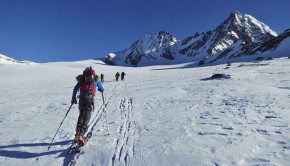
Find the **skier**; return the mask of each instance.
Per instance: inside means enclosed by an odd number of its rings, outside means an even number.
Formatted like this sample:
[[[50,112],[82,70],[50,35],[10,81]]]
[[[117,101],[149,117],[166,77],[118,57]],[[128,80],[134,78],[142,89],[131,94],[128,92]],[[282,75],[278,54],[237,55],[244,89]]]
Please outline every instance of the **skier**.
[[[79,145],[82,146],[86,143],[83,137],[87,130],[89,121],[90,121],[92,111],[94,111],[94,97],[96,90],[95,90],[98,86],[98,92],[99,90],[102,94],[104,91],[104,89],[101,83],[98,79],[98,77],[95,73],[95,71],[91,68],[93,67],[88,67],[83,71],[83,75],[81,75],[77,76],[78,83],[75,86],[73,90],[72,98],[71,103],[73,104],[77,104],[76,96],[78,89],[80,93],[79,96],[79,115],[76,130],[75,138],[75,142],[79,142]]]
[[[118,71],[115,76],[116,77],[116,81],[118,81],[120,75]]]
[[[123,71],[121,74],[121,79],[123,82],[124,79],[125,74],[126,75]]]
[[[104,74],[102,74],[100,75],[101,81],[102,82],[104,82]]]

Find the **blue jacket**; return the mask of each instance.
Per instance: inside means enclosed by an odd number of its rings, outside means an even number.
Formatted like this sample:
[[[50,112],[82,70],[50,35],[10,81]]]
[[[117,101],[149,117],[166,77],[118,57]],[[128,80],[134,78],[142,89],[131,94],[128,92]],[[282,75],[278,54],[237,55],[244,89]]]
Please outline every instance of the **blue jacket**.
[[[79,91],[80,86],[80,85],[81,84],[77,83],[74,88],[73,90],[72,99],[72,100],[76,100],[76,96],[78,89]],[[98,86],[98,91],[102,92],[103,94],[104,90],[104,89],[102,85],[101,81],[98,81],[94,83],[95,90]]]

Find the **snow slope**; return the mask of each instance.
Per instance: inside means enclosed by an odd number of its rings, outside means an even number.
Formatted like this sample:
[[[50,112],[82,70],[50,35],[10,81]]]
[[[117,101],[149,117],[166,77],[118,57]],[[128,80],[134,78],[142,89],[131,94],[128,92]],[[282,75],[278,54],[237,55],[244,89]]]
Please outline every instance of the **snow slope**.
[[[18,61],[12,58],[6,56],[2,54],[0,54],[0,66],[2,66],[8,64],[27,64],[25,65],[30,64],[34,64],[34,62],[26,61]]]
[[[85,150],[85,154],[80,156],[77,165],[190,165],[287,165],[290,161],[290,103],[290,59],[282,58],[269,61],[263,61],[259,63],[234,63],[226,69],[224,65],[195,68],[188,68],[189,64],[132,68],[105,65],[98,61],[65,62],[29,65],[6,65],[0,68],[0,92],[0,166],[23,165],[30,165],[34,166],[45,165],[67,165],[71,156],[66,155],[66,150],[73,138],[78,114],[77,104],[73,106],[56,137],[51,149],[47,152],[47,148],[70,105],[72,91],[75,84],[75,76],[81,73],[84,68],[91,64],[97,73],[104,73],[106,81],[103,85],[105,89],[106,107],[102,107],[101,93],[96,94],[95,111],[92,115],[90,126],[93,130],[93,135]],[[230,79],[213,80],[209,78],[215,73],[222,73],[231,75]],[[114,82],[114,74],[118,71],[127,73],[125,81]],[[106,116],[110,135],[107,136]]]

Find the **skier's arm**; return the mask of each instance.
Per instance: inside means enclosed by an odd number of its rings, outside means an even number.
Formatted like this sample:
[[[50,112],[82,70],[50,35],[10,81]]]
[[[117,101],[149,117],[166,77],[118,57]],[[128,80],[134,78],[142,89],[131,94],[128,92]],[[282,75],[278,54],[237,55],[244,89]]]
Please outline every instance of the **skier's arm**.
[[[72,101],[76,101],[76,95],[78,90],[80,86],[80,85],[81,84],[77,83],[74,88],[73,91],[72,97]]]
[[[103,94],[104,90],[104,89],[102,85],[101,81],[97,81],[96,83],[95,81],[95,88],[98,87],[98,91],[102,92]]]

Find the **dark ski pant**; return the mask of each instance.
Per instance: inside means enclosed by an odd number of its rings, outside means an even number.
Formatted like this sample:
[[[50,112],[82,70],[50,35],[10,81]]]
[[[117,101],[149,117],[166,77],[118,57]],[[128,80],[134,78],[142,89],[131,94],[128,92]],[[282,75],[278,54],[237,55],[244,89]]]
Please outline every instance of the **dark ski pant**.
[[[87,108],[85,109],[79,108],[79,115],[77,124],[76,135],[82,135],[82,136],[86,133],[88,126],[89,121],[90,121],[92,110],[92,108]]]

